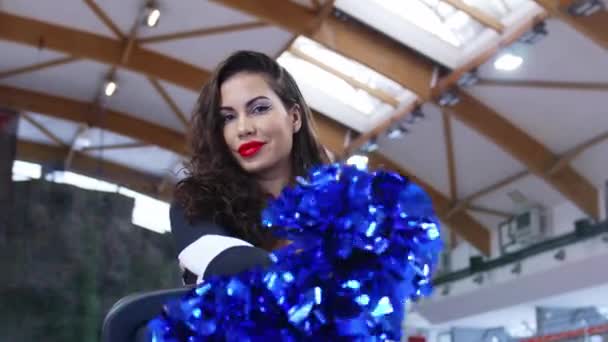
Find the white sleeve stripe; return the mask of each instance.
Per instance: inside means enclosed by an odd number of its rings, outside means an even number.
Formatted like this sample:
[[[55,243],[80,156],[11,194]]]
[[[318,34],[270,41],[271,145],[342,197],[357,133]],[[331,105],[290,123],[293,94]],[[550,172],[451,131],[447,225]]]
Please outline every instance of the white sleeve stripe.
[[[238,246],[252,246],[251,244],[243,240],[237,238],[211,234],[203,236],[189,245],[178,255],[178,259],[183,266],[198,276],[200,280],[204,274],[206,269],[212,260],[224,251],[230,248]]]

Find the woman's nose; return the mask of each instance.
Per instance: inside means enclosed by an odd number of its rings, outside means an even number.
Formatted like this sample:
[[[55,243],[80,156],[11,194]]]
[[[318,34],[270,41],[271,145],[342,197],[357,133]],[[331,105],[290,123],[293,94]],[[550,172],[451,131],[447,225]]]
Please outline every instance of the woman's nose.
[[[255,129],[252,120],[251,120],[245,115],[240,115],[238,119],[238,133],[239,137],[245,137],[253,135],[255,133]]]

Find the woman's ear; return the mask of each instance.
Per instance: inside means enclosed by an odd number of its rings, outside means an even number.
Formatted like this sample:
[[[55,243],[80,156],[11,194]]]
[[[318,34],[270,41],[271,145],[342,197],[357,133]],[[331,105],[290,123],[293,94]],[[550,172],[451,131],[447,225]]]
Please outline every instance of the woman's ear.
[[[290,110],[292,118],[292,122],[293,132],[294,134],[298,132],[300,129],[302,125],[302,114],[303,116],[302,110],[299,104],[294,104]]]

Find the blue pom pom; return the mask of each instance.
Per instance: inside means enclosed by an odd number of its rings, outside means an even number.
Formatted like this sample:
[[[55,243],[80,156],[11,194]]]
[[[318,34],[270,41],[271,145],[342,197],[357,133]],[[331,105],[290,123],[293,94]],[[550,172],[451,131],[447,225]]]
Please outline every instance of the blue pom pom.
[[[299,178],[297,187],[287,189],[262,212],[262,226],[278,237],[291,240],[292,244],[271,254],[274,263],[266,269],[256,269],[233,276],[210,278],[183,298],[165,306],[163,313],[149,324],[152,341],[197,341],[216,340],[239,341],[299,341],[303,339],[328,340],[360,340],[379,341],[400,340],[405,301],[428,295],[432,291],[431,276],[442,247],[439,228],[429,196],[418,186],[397,174],[385,171],[370,172],[346,165],[332,164],[313,169],[307,179]]]

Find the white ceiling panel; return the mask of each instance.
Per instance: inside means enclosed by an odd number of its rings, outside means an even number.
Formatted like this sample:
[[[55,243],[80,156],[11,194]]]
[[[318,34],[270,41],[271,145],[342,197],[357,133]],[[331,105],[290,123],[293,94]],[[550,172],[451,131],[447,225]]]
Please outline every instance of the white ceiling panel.
[[[608,130],[608,109],[606,105],[606,93],[600,91],[529,89],[506,88],[483,86],[477,86],[470,89],[469,92],[493,108],[505,118],[546,146],[555,153],[562,153],[591,138]]]
[[[178,131],[183,131],[183,126],[172,110],[152,85],[148,78],[139,74],[121,68],[115,77],[118,84],[118,89],[114,95],[106,100],[106,105],[110,108],[152,123]]]
[[[606,51],[561,21],[554,19],[546,20],[549,35],[534,45],[515,44],[512,51],[523,57],[524,61],[519,69],[509,72],[496,70],[493,66],[495,59],[492,59],[479,68],[479,74],[481,78],[527,80],[562,81],[585,82],[608,82],[608,60]]]
[[[503,218],[498,216],[471,210],[465,211],[472,217],[488,229],[492,230],[497,229],[499,224],[506,220]],[[493,208],[487,208],[490,209],[495,209]]]
[[[608,140],[604,140],[604,141],[588,149],[571,163],[572,166],[594,184],[599,187],[603,187],[608,178]]]
[[[55,118],[40,114],[36,113],[28,113],[29,116],[35,121],[40,124],[66,144],[69,144],[73,139],[78,129],[79,124],[74,122]],[[20,118],[20,121],[26,121],[24,118]],[[35,130],[39,131],[38,129]]]
[[[441,114],[436,107],[429,105],[424,105],[423,110],[426,115],[425,119],[417,123],[411,127],[410,132],[403,137],[398,139],[390,139],[386,137],[379,138],[380,152],[402,165],[408,170],[421,179],[430,184],[436,189],[446,195],[449,195],[449,180],[447,168],[447,157],[442,122]]]
[[[153,146],[149,147],[142,147],[116,150],[90,151],[85,152],[86,154],[96,158],[101,158],[119,164],[126,166],[130,168],[161,177],[164,177],[169,171],[170,173],[179,157],[175,153]]]
[[[520,193],[531,203],[539,203],[548,208],[559,204],[566,201],[565,197],[543,180],[531,174],[511,183],[473,201],[473,205],[509,212],[516,210],[517,206],[510,198],[509,193],[515,191]]]
[[[138,141],[131,138],[105,130],[97,128],[90,128],[86,134],[87,138],[90,142],[90,146],[103,146],[134,143]]]
[[[29,46],[7,41],[0,41],[0,49],[2,57],[0,60],[0,73],[14,69],[29,66],[54,60],[60,58],[65,57],[65,55],[61,53],[45,49],[41,50]]]
[[[464,124],[457,119],[452,118],[452,127],[453,145],[457,179],[458,195],[461,198],[487,187],[524,169],[525,167],[506,152],[477,132]]]
[[[102,64],[86,60],[79,60],[71,63],[39,70],[34,72],[17,75],[0,80],[0,84],[13,87],[22,88],[33,91],[77,100],[85,102],[93,101],[98,91],[102,85],[104,77],[108,70],[108,67]]]
[[[41,132],[38,128],[33,125],[28,121],[22,118],[20,118],[18,125],[17,132],[17,136],[19,140],[21,140],[33,142],[40,143],[48,145],[56,145],[56,143]]]
[[[256,20],[256,18],[209,1],[191,0],[184,0],[176,1],[162,0],[157,2],[161,15],[157,26],[152,28],[142,25],[138,32],[138,37],[144,37],[196,30],[206,28],[250,22]],[[142,14],[146,2],[137,0],[126,1],[122,0],[97,0],[99,6],[108,14],[123,33],[129,32],[138,15]]]
[[[84,1],[64,0],[43,1],[37,0],[4,0],[0,2],[0,10],[21,16],[30,17],[34,19],[51,23],[56,25],[65,26],[106,36],[113,37],[112,33],[97,17],[89,8]]]
[[[292,37],[290,33],[275,27],[265,27],[248,30],[211,35],[202,37],[146,44],[146,48],[156,51],[187,62],[207,70],[211,70],[220,62],[234,52],[238,50],[253,50],[268,54],[269,56],[274,57],[278,55]]]
[[[182,112],[188,119],[190,118],[199,95],[198,93],[188,89],[180,87],[168,82],[160,81],[161,84]]]

